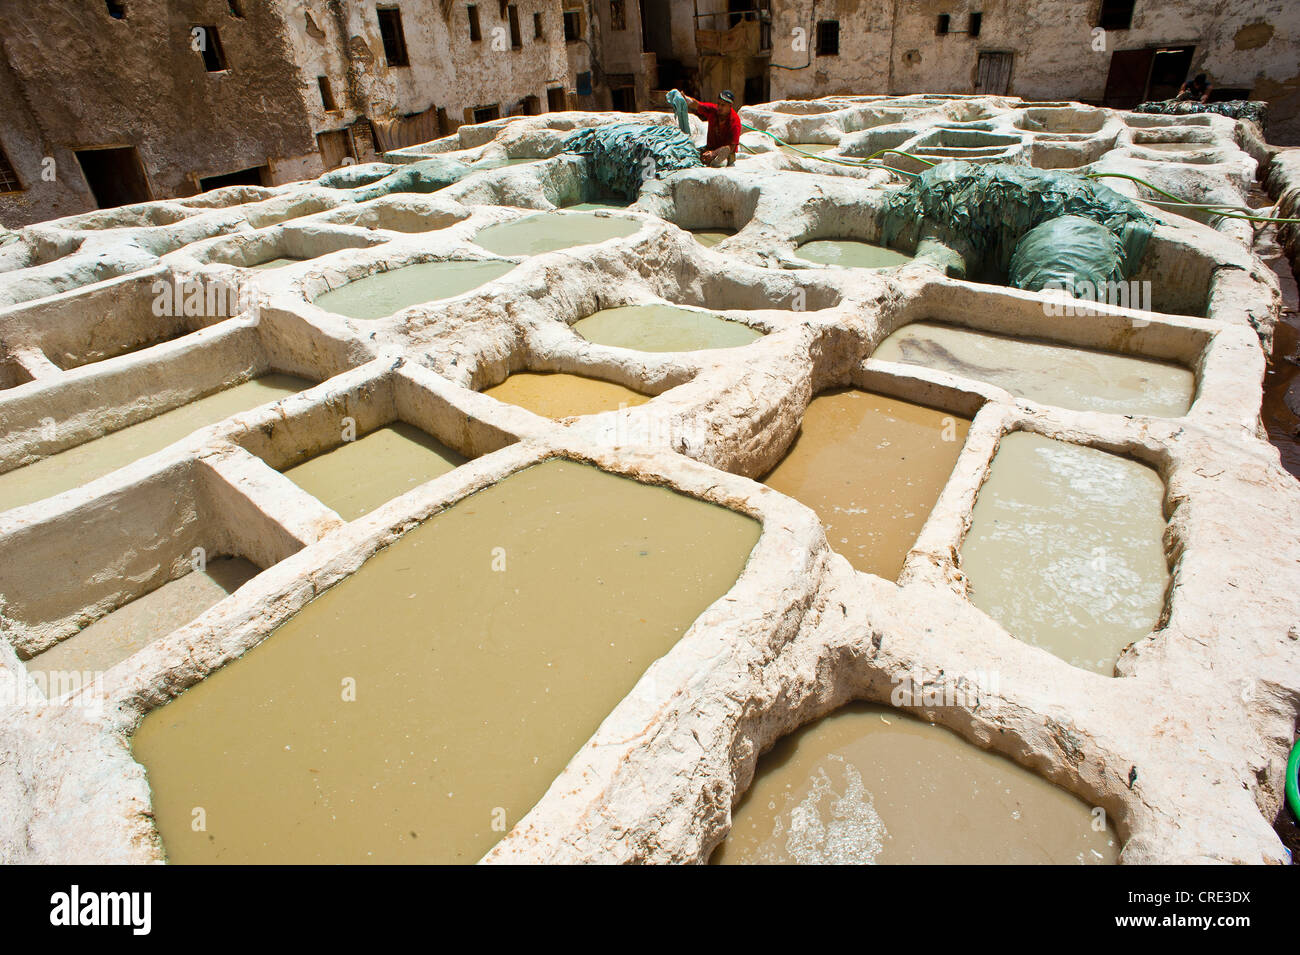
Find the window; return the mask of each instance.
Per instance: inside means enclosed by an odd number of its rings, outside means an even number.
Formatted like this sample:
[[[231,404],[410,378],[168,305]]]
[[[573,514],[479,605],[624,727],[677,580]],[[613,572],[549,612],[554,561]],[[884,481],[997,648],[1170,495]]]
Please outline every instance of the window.
[[[979,37],[982,26],[982,13],[977,12],[969,14],[968,25],[968,34],[972,37]]]
[[[200,178],[199,183],[199,189],[204,192],[229,186],[248,185],[262,186],[270,183],[270,172],[267,164],[248,168],[229,173]]]
[[[85,180],[99,208],[107,208],[146,201],[152,198],[145,172],[135,146],[79,150],[75,154],[82,169]]]
[[[121,20],[126,18],[126,14],[125,3],[120,0],[106,0],[106,6],[109,16],[115,19]]]
[[[551,87],[547,89],[547,105],[548,111],[562,111],[566,109],[566,96],[564,87]]]
[[[501,20],[505,20],[507,16],[507,0],[499,0],[499,10],[498,15]]]
[[[489,106],[474,108],[472,115],[474,123],[483,123],[498,119],[500,115],[499,104],[494,104]]]
[[[835,56],[839,54],[840,24],[834,20],[818,21],[816,37],[816,52],[818,56]]]
[[[576,10],[566,10],[563,12],[564,34],[566,42],[575,42],[581,39],[581,28],[580,11]]]
[[[244,14],[241,5],[241,0],[228,0],[228,8],[231,15],[237,19],[244,19]]]
[[[23,187],[4,149],[0,146],[0,194],[23,191]]]
[[[396,8],[380,8],[376,10],[385,56],[386,64],[390,67],[409,67],[409,61],[402,24],[400,10]]]
[[[333,111],[338,108],[334,99],[328,77],[321,74],[318,78],[318,85],[322,101],[323,108],[327,111]]]
[[[191,47],[201,54],[207,72],[220,72],[228,69],[216,26],[207,25],[193,27],[190,32]]]
[[[612,30],[619,31],[626,30],[626,23],[625,4],[624,0],[610,0],[610,6],[611,26]]]
[[[544,39],[543,23],[542,14],[540,13],[533,13],[534,37],[536,39]]]
[[[469,33],[471,42],[477,42],[481,41],[481,32],[478,9],[476,5],[471,4],[467,6],[468,19],[469,25]]]
[[[521,31],[517,5],[512,4],[507,7],[508,21],[512,48],[517,50],[522,48]]]
[[[951,16],[947,14],[938,15],[936,29],[936,35],[948,35],[950,31]]]
[[[1125,30],[1130,29],[1136,0],[1102,0],[1098,26],[1107,30]]]

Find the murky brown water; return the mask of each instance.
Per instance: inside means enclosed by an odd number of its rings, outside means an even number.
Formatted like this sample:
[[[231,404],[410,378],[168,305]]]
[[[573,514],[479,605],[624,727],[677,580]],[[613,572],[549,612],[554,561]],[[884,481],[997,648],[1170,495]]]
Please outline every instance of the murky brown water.
[[[81,485],[160,450],[199,429],[238,413],[311,387],[311,382],[288,375],[272,374],[213,394],[181,407],[4,474],[0,475],[0,511],[34,502]]]
[[[717,864],[1113,864],[1119,851],[1117,836],[1081,800],[1005,758],[976,748],[948,730],[885,707],[853,703],[783,739],[760,760],[754,783],[733,810],[733,829],[710,860]]]
[[[728,320],[716,315],[669,305],[653,304],[604,309],[578,321],[572,327],[581,336],[595,343],[650,352],[665,352],[740,347],[763,337],[763,333],[742,323]]]
[[[941,411],[863,391],[849,389],[827,393],[814,398],[806,411],[798,437],[781,462],[762,481],[812,508],[823,523],[831,547],[858,570],[896,580],[906,558],[954,466],[971,422]]]
[[[348,521],[356,519],[417,486],[451,471],[467,459],[418,428],[403,422],[396,422],[283,471],[285,476]]]
[[[797,256],[808,261],[849,268],[879,269],[896,267],[911,261],[913,257],[897,251],[863,242],[850,240],[815,240],[800,245],[796,250]]]
[[[482,393],[504,402],[520,406],[539,415],[555,419],[591,414],[644,404],[652,398],[617,384],[566,373],[515,372],[499,385],[486,389]]]
[[[718,230],[689,230],[699,244],[710,248],[715,246],[725,239],[736,234],[735,232]]]
[[[973,603],[998,621],[1013,636],[1050,651],[1075,666],[1112,676],[1119,651],[1148,633],[1158,621],[1170,579],[1161,541],[1166,524],[1162,513],[1163,485],[1155,471],[1133,460],[1021,431],[1004,436],[974,508],[971,530],[961,548],[961,565],[971,584]]]
[[[350,282],[315,299],[314,304],[327,311],[359,320],[374,320],[386,317],[413,305],[450,298],[463,294],[499,278],[514,268],[514,263],[495,261],[451,261],[420,263],[378,273]]]
[[[1067,409],[1173,417],[1186,414],[1195,391],[1195,377],[1189,369],[1161,361],[1015,338],[928,322],[916,322],[895,331],[882,342],[871,357],[918,365],[993,384],[1019,396]]]
[[[380,863],[474,862],[514,826],[652,662],[670,649],[705,608],[731,588],[759,537],[759,524],[733,511],[566,461],[551,461],[513,475],[429,520],[374,556],[349,579],[324,593],[253,650],[145,718],[133,740],[134,754],[147,770],[159,832],[172,862]],[[204,809],[206,831],[194,831],[195,807]]]
[[[253,270],[272,270],[295,264],[302,261],[306,261],[306,259],[290,257],[277,257],[247,267]]]
[[[224,557],[210,560],[203,571],[192,571],[126,604],[26,663],[29,670],[48,674],[57,671],[80,674],[106,670],[153,642],[193,620],[260,572],[260,568],[245,559]],[[80,679],[61,683],[70,690],[80,686]]]
[[[476,234],[473,239],[474,243],[495,254],[510,256],[528,256],[630,236],[642,226],[640,221],[629,217],[598,214],[580,209],[602,208],[589,204],[570,207],[571,211],[542,213],[487,227]]]

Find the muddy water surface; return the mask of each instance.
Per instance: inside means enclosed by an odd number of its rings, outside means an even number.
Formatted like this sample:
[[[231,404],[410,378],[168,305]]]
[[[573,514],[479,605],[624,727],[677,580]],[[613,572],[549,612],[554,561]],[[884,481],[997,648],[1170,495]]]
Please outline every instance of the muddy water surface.
[[[542,213],[487,227],[476,234],[472,240],[479,246],[498,255],[527,256],[630,236],[641,227],[641,221],[627,217],[599,214],[589,211],[566,211]]]
[[[713,314],[669,305],[653,304],[604,309],[578,321],[571,327],[584,338],[595,343],[650,352],[688,351],[742,346],[763,337],[763,333],[742,323],[728,320]]]
[[[396,422],[283,471],[286,476],[349,522],[419,485],[450,471],[466,459],[425,432],[404,422]]]
[[[514,268],[514,263],[495,261],[451,261],[420,263],[378,273],[350,282],[315,299],[314,304],[327,311],[359,320],[374,320],[388,316],[413,305],[450,298],[463,294],[499,278]]]
[[[808,261],[848,268],[880,269],[896,267],[911,261],[913,257],[891,249],[863,242],[850,240],[815,240],[800,245],[796,251],[796,255]]]
[[[853,703],[783,739],[760,759],[754,782],[733,811],[733,827],[710,861],[725,864],[1098,864],[1115,862],[1119,841],[1108,827],[1096,832],[1088,805],[1004,757],[976,748],[948,730],[885,707]]]
[[[500,384],[484,390],[482,393],[504,402],[517,405],[544,417],[555,419],[592,414],[640,405],[650,401],[651,397],[631,390],[621,385],[567,373],[549,373],[515,372]]]
[[[272,374],[219,392],[10,472],[0,475],[0,511],[39,500],[81,485],[160,450],[195,431],[233,415],[311,387],[311,382],[288,375]]]
[[[1164,487],[1155,471],[1133,460],[1023,432],[1004,435],[974,509],[972,526],[961,548],[961,565],[972,587],[972,602],[1002,624],[1011,635],[1049,651],[1075,666],[1111,676],[1120,650],[1156,626],[1170,579],[1161,541],[1165,526],[1162,510]]]
[[[381,863],[474,862],[515,825],[650,664],[673,646],[705,608],[732,588],[760,534],[757,522],[733,511],[567,461],[551,461],[513,475],[436,515],[369,559],[357,573],[320,596],[251,651],[145,718],[133,740],[134,755],[147,770],[157,822],[170,862]],[[191,828],[195,806],[205,809],[206,832]]]
[[[825,527],[829,545],[860,571],[895,579],[955,464],[971,422],[934,409],[862,391],[844,390],[819,395],[810,404],[795,442],[780,463],[762,481],[814,509]]]
[[[874,358],[928,367],[996,385],[1018,396],[1068,409],[1172,417],[1187,413],[1195,390],[1195,377],[1189,369],[1170,363],[1131,356],[1020,339],[934,323],[917,322],[896,330],[872,353]]]

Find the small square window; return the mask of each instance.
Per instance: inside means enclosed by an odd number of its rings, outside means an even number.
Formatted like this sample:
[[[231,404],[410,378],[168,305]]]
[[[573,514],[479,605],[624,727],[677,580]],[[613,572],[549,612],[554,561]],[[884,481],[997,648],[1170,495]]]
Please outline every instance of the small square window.
[[[950,33],[951,22],[951,18],[949,14],[942,14],[937,17],[936,32],[937,35],[946,35]]]
[[[478,8],[476,5],[471,4],[467,6],[467,11],[469,27],[469,34],[471,42],[477,42],[481,41],[481,31]]]
[[[1127,30],[1131,28],[1135,4],[1135,0],[1102,0],[1098,26],[1106,30]]]
[[[109,16],[115,19],[121,20],[126,18],[126,10],[124,0],[106,0],[106,5]]]
[[[563,14],[564,34],[566,42],[578,42],[581,38],[581,15],[579,10],[564,10]]]
[[[3,148],[0,146],[0,193],[7,193],[23,191],[23,187],[13,166]]]
[[[979,37],[982,26],[982,13],[977,12],[969,14],[968,25],[968,34],[972,37]]]
[[[541,13],[533,13],[534,37],[536,39],[544,39],[543,20]]]
[[[518,9],[516,5],[510,4],[507,8],[509,30],[512,48],[517,50],[522,48],[522,42],[520,22],[518,14]]]
[[[216,27],[211,25],[193,26],[190,32],[191,47],[201,55],[207,72],[221,72],[228,69],[218,32]]]
[[[839,52],[840,26],[838,21],[832,20],[818,21],[816,37],[816,52],[818,56],[837,56]]]
[[[622,31],[627,29],[626,22],[625,4],[624,0],[610,0],[611,29],[615,31]]]

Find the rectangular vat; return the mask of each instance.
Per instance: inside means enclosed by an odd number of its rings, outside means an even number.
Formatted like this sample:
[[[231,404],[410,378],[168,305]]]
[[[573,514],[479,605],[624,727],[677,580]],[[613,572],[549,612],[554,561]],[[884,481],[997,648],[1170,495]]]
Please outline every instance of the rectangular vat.
[[[707,607],[731,588],[759,537],[759,524],[735,512],[573,462],[555,459],[516,473],[437,514],[372,557],[354,574],[320,596],[250,651],[145,718],[132,739],[135,757],[147,770],[159,832],[172,862],[474,862],[519,821],[652,661],[668,651]],[[205,807],[207,832],[191,829],[193,806]]]

